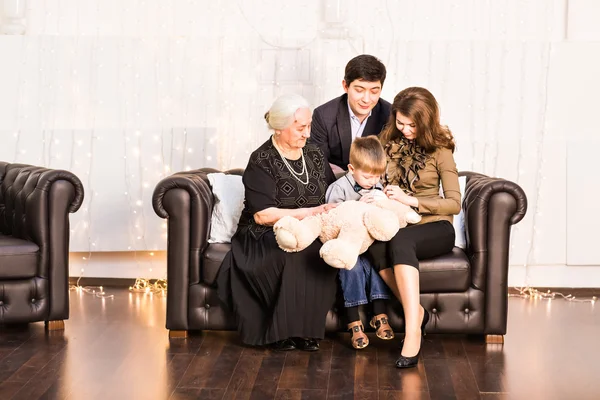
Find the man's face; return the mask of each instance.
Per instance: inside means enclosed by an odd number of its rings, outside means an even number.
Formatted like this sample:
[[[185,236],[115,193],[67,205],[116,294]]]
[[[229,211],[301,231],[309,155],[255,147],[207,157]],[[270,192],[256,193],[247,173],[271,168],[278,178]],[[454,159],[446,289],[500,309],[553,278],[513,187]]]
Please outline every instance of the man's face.
[[[353,81],[348,85],[346,81],[342,81],[344,90],[348,95],[348,99],[349,105],[354,114],[362,121],[366,118],[377,103],[380,97],[382,86],[381,81],[371,82],[358,79]]]

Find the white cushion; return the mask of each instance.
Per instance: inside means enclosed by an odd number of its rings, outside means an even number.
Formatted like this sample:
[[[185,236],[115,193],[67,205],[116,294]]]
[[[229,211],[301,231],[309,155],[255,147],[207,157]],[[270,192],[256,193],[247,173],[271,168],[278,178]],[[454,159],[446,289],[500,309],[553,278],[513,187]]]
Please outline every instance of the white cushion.
[[[464,201],[464,194],[466,182],[466,176],[459,176],[459,181],[461,200],[461,209],[459,214],[454,216],[453,221],[453,227],[454,225],[456,239],[455,240],[455,246],[460,248],[464,250],[466,247],[466,232],[464,222],[464,216],[462,206],[462,201]],[[444,197],[443,190],[440,186],[440,196]]]
[[[212,192],[214,197],[214,205],[211,220],[211,228],[208,243],[230,243],[232,237],[236,231],[241,213],[244,206],[244,187],[242,181],[242,177],[238,175],[230,175],[222,173],[208,173],[207,177],[212,188]]]
[[[466,246],[466,231],[464,223],[464,213],[462,207],[462,201],[464,201],[464,195],[466,183],[466,176],[460,176],[459,181],[461,197],[461,209],[459,214],[455,216],[453,220],[453,224],[455,231],[456,238],[455,242],[455,246],[465,250]]]

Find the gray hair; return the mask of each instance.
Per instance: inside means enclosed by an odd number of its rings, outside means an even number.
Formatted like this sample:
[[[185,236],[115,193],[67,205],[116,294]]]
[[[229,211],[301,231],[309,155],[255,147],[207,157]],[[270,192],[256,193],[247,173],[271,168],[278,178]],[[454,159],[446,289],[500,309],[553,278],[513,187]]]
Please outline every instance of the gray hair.
[[[302,96],[295,94],[286,94],[277,98],[272,105],[269,110],[264,116],[266,121],[271,129],[278,130],[282,130],[288,128],[294,121],[294,117],[297,110],[304,108],[310,109],[310,106],[307,100]]]

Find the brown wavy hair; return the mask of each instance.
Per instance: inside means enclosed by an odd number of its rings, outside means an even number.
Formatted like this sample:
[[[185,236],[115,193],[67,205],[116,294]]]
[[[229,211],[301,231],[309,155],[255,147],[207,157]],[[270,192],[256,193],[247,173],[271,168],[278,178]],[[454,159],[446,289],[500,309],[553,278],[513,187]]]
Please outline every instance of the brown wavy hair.
[[[411,119],[416,124],[416,143],[420,146],[428,153],[432,153],[439,148],[447,148],[454,152],[455,146],[453,135],[448,127],[440,124],[440,115],[439,106],[434,96],[427,89],[419,87],[410,87],[403,90],[396,95],[393,102],[390,116],[388,122],[385,126],[380,135],[380,140],[384,147],[389,141],[403,136],[396,126],[396,115],[398,111],[404,116]]]

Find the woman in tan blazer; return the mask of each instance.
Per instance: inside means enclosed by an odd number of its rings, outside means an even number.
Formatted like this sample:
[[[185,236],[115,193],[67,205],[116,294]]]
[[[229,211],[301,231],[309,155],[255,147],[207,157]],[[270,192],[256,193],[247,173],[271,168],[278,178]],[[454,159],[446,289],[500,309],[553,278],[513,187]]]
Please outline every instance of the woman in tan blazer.
[[[439,109],[436,99],[427,89],[412,86],[397,94],[392,105],[390,120],[380,135],[387,157],[387,166],[384,181],[386,185],[384,192],[391,198],[412,207],[422,215],[422,221],[418,224],[403,228],[390,242],[376,242],[368,249],[375,266],[384,280],[401,302],[404,310],[406,331],[400,358],[395,362],[398,369],[417,366],[425,326],[429,319],[429,313],[420,304],[419,273],[419,260],[438,256],[452,251],[455,240],[455,233],[452,223],[453,215],[460,213],[461,202],[457,168],[453,155],[455,146],[452,134],[448,128],[440,124]],[[440,195],[440,183],[443,190],[443,196]]]

